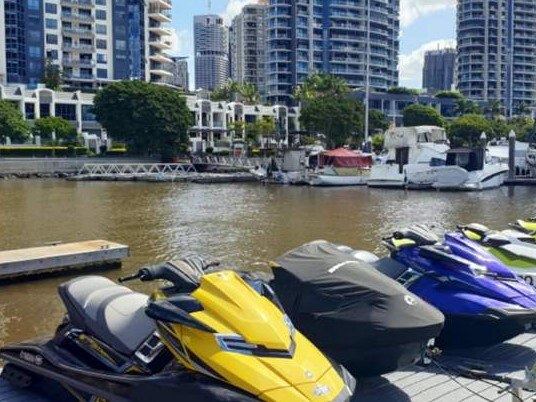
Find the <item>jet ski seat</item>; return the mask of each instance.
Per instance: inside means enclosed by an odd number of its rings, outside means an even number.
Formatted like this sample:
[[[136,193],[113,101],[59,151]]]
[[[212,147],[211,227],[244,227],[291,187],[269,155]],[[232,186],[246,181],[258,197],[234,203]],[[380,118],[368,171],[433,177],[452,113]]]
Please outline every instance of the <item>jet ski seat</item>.
[[[406,266],[391,258],[385,257],[377,261],[372,263],[372,264],[378,271],[387,276],[395,280],[397,279],[404,273],[409,269]]]
[[[439,239],[436,235],[426,228],[419,226],[413,226],[415,227],[406,228],[401,230],[394,233],[394,237],[401,239],[403,238],[413,240],[417,246],[421,246],[434,245],[438,243]]]
[[[156,329],[156,324],[145,313],[145,306],[147,302],[148,296],[133,291],[123,286],[118,285],[106,278],[98,276],[86,276],[63,283],[59,288],[59,294],[67,310],[68,317],[74,326],[101,340],[119,352],[130,356]]]
[[[465,225],[458,227],[462,230],[467,230],[472,232],[478,235],[482,240],[492,232],[489,228],[481,224],[476,223],[472,223],[472,224]]]

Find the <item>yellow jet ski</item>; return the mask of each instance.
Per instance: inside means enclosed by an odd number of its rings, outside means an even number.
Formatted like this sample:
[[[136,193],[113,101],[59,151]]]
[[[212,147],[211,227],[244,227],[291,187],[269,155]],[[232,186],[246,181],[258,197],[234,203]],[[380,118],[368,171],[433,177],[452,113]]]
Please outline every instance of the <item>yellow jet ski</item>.
[[[207,400],[244,401],[349,401],[355,387],[355,380],[343,367],[331,362],[306,338],[296,330],[272,291],[266,284],[255,290],[234,272],[225,270],[206,274],[189,260],[180,260],[140,270],[135,274],[122,278],[120,282],[137,279],[144,281],[164,280],[165,286],[156,290],[150,298],[100,276],[84,276],[60,285],[59,292],[68,313],[53,337],[42,341],[21,343],[0,349],[0,356],[6,364],[1,377],[16,385],[28,386],[37,378],[45,378],[61,383],[80,400],[131,401],[203,401]]]

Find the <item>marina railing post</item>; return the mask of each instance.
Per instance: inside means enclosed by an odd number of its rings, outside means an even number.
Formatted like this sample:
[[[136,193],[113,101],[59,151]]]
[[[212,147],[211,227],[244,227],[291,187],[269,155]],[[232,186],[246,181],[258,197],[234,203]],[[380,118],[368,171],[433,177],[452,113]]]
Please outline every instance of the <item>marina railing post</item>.
[[[509,141],[509,181],[514,181],[515,177],[515,154],[516,136],[515,131],[511,130],[508,137]]]

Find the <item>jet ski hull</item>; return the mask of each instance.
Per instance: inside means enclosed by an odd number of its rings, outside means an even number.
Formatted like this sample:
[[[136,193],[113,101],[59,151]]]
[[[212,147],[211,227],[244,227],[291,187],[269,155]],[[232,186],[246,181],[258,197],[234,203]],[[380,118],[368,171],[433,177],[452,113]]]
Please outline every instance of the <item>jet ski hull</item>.
[[[325,353],[341,364],[354,376],[358,378],[377,376],[394,371],[417,362],[420,358],[427,345],[428,342],[416,342],[414,343],[391,345],[380,347],[370,343],[367,347],[351,348],[343,350],[338,349],[322,348]],[[348,358],[348,356],[357,356],[357,358]]]
[[[463,314],[445,314],[446,319],[445,326],[440,336],[436,340],[436,345],[441,348],[451,349],[487,346],[500,343],[508,340],[531,329],[536,319],[536,312],[532,310],[526,310],[521,312],[511,313],[498,311],[488,312],[484,314],[477,315]]]
[[[186,400],[199,402],[209,400],[215,400],[224,396],[226,401],[241,402],[252,402],[258,400],[253,397],[223,382],[184,370],[168,371],[153,375],[117,374],[99,371],[83,365],[78,365],[78,359],[67,351],[56,347],[53,340],[45,340],[32,343],[26,343],[5,347],[0,350],[0,357],[7,363],[1,377],[17,386],[21,386],[20,377],[26,376],[30,379],[45,378],[57,382],[74,390],[78,393],[104,398],[115,402],[142,401],[149,400],[158,394],[158,401],[176,401],[178,395]],[[19,384],[14,381],[14,372],[19,378]]]

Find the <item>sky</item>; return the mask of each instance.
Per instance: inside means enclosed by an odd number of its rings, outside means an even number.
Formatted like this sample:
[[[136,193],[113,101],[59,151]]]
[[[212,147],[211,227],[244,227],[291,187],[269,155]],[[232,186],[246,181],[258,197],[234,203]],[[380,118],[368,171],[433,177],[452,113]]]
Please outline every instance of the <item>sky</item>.
[[[425,51],[447,46],[454,46],[455,42],[456,0],[400,0],[401,4],[400,20],[401,26],[399,67],[400,73],[399,85],[417,88],[422,88],[422,70]],[[174,0],[172,27],[175,31],[172,54],[174,55],[189,56],[190,83],[192,86],[194,80],[193,67],[193,16],[208,13],[209,0]],[[211,13],[223,15],[228,22],[238,13],[245,4],[253,3],[257,0],[211,0]]]

